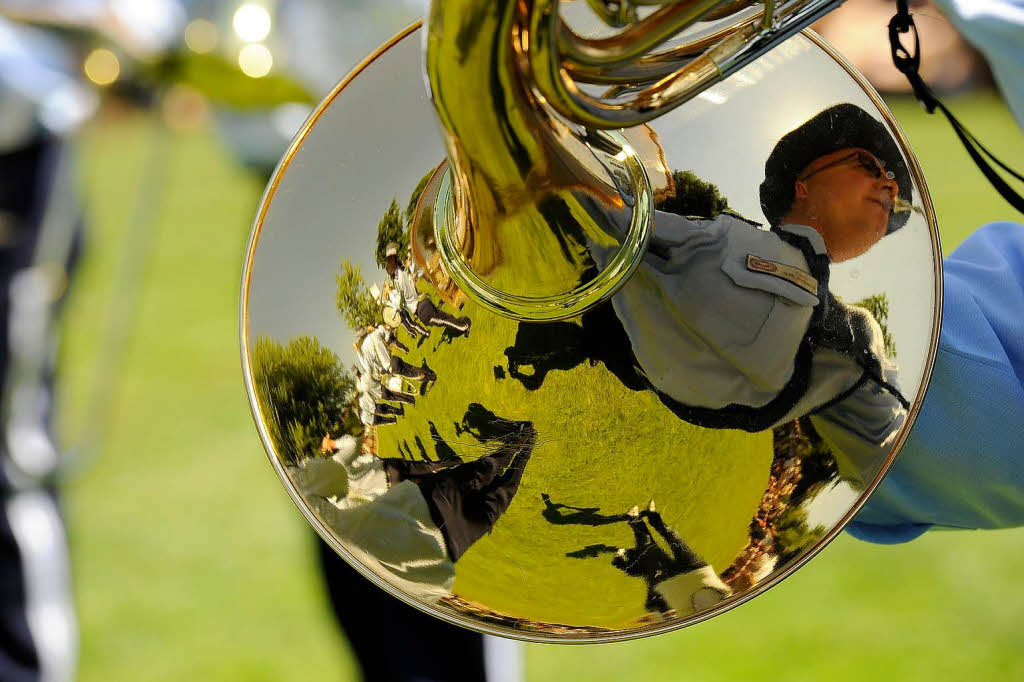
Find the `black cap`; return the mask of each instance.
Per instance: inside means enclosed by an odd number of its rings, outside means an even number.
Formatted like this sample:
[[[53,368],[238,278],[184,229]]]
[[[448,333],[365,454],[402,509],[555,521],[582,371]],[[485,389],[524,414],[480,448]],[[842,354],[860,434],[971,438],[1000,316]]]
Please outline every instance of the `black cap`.
[[[850,103],[841,103],[825,109],[797,128],[786,134],[775,146],[765,164],[765,179],[760,188],[761,209],[771,225],[777,226],[789,210],[795,197],[795,184],[798,174],[815,159],[845,148],[861,148],[870,152],[883,162],[886,170],[893,172],[899,187],[899,198],[910,203],[912,184],[908,168],[898,146],[884,124],[859,107]],[[886,234],[890,234],[903,227],[909,217],[909,212],[892,212]]]

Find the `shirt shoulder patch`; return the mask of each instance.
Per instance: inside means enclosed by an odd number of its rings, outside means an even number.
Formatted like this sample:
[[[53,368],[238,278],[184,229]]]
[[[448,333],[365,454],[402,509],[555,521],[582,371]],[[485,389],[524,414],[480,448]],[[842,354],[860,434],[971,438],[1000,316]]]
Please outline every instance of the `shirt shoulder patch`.
[[[761,258],[753,254],[748,254],[746,260],[746,268],[750,271],[771,275],[792,283],[814,296],[818,296],[818,281],[809,273],[796,267],[782,263]]]

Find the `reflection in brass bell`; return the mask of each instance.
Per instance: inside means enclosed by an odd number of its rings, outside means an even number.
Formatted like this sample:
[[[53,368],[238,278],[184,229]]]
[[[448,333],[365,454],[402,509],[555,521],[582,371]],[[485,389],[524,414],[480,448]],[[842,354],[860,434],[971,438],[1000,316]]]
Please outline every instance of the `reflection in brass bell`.
[[[425,41],[429,95],[422,87],[424,28],[409,27],[348,76],[309,118],[270,181],[251,236],[243,276],[240,328],[245,378],[258,428],[275,469],[298,507],[329,544],[377,585],[431,614],[485,632],[536,641],[608,641],[655,633],[706,619],[756,595],[794,571],[836,535],[876,487],[904,440],[923,398],[937,342],[941,276],[934,212],[916,160],[888,110],[870,86],[812,32],[797,33],[770,51],[771,39],[792,34],[834,3],[679,2],[646,13],[629,4],[587,3],[619,34],[586,39],[554,2],[449,1],[434,4]]]

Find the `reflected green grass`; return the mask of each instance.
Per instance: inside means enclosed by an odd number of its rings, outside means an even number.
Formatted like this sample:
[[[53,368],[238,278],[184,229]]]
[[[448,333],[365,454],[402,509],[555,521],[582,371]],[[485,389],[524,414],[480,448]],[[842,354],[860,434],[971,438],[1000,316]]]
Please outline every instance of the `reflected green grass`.
[[[67,485],[67,501],[82,638],[81,680],[355,680],[351,659],[332,627],[314,569],[308,531],[272,472],[253,429],[241,381],[236,338],[237,290],[243,247],[261,188],[258,182],[233,166],[212,135],[174,137],[156,245],[145,283],[139,327],[127,356],[108,445],[93,465]],[[1024,666],[1019,656],[1024,530],[977,533],[933,533],[902,547],[876,547],[842,536],[809,566],[755,601],[706,624],[661,637],[624,644],[580,648],[527,646],[528,680],[741,680],[771,677],[786,680],[1021,680]],[[145,133],[137,118],[106,118],[89,129],[82,144],[83,186],[92,220],[91,250],[68,310],[64,363],[70,424],[83,411],[89,364],[99,342],[98,330],[142,162]],[[919,156],[935,200],[947,251],[983,221],[1018,219],[984,183],[942,118],[924,116],[915,102],[900,100],[892,104]],[[983,140],[1009,160],[1024,158],[1023,136],[993,96],[951,99],[951,107]],[[523,501],[541,491],[526,488]]]
[[[514,617],[546,622],[616,628],[629,626],[645,614],[645,583],[612,567],[609,554],[584,560],[565,556],[589,545],[634,546],[633,534],[625,523],[599,526],[554,525],[545,520],[541,493],[549,494],[553,502],[601,509],[601,515],[615,515],[655,498],[668,524],[674,527],[706,561],[724,571],[748,540],[748,528],[766,486],[772,458],[772,434],[704,430],[677,419],[649,391],[631,392],[602,363],[592,368],[583,357],[573,369],[549,371],[539,389],[530,391],[510,375],[497,379],[493,367],[506,367],[505,349],[515,343],[517,322],[488,313],[470,302],[462,311],[474,319],[471,338],[442,343],[439,329],[419,347],[401,333],[410,350],[407,359],[417,365],[424,358],[440,379],[395,425],[377,427],[380,456],[400,456],[400,446],[417,455],[420,443],[431,459],[437,459],[431,422],[440,438],[466,460],[494,449],[455,429],[470,403],[477,402],[504,419],[532,420],[538,437],[519,492],[491,535],[482,538],[459,560],[455,594]],[[594,592],[607,596],[594,601]]]

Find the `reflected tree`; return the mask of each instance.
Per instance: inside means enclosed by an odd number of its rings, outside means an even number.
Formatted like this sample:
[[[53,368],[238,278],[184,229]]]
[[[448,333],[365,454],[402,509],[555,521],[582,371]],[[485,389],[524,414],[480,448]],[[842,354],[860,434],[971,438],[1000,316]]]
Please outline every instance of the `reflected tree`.
[[[354,331],[358,331],[368,326],[377,324],[380,318],[380,306],[371,293],[363,277],[359,266],[353,266],[349,260],[342,260],[339,273],[336,277],[337,288],[336,293],[336,305],[339,313],[347,325]]]
[[[779,565],[784,565],[813,547],[825,536],[827,529],[822,525],[810,526],[808,522],[808,512],[806,507],[802,505],[790,505],[778,520],[775,526],[775,544],[779,555]]]
[[[883,341],[886,353],[891,358],[895,358],[897,353],[894,340],[887,327],[887,323],[889,314],[889,302],[885,293],[880,293],[857,302],[855,305],[866,309],[871,313],[882,329]]]
[[[801,477],[792,494],[793,499],[804,500],[816,496],[837,482],[841,480],[838,463],[830,447],[821,437],[814,428],[813,424],[809,418],[805,417],[799,420],[799,430],[804,441],[804,447],[800,450],[801,464]]]
[[[409,247],[409,235],[406,221],[396,199],[393,199],[389,207],[378,224],[375,257],[378,267],[384,268],[386,257],[386,248],[389,243],[397,244],[399,254],[404,254]]]
[[[422,176],[411,195],[406,207],[404,215],[406,227],[410,226],[412,221],[415,216],[416,207],[420,197],[425,189],[428,182],[433,174],[434,170],[432,169]]]
[[[695,216],[713,218],[729,208],[728,200],[721,193],[716,185],[702,179],[691,171],[675,170],[672,174],[675,191],[663,200],[658,202],[657,209],[683,216]]]
[[[354,385],[353,379],[342,367],[336,355],[311,336],[300,336],[284,345],[268,337],[257,337],[253,354],[253,378],[259,407],[275,450],[288,464],[295,465],[320,451],[321,440],[325,434],[336,435],[353,430],[345,422],[352,419],[346,410]]]
[[[385,266],[387,244],[392,243],[397,245],[399,254],[406,254],[410,244],[410,228],[415,214],[417,203],[433,173],[433,168],[422,176],[412,193],[404,211],[400,210],[397,197],[393,199],[378,225],[377,237],[375,249],[375,262],[382,270]]]

